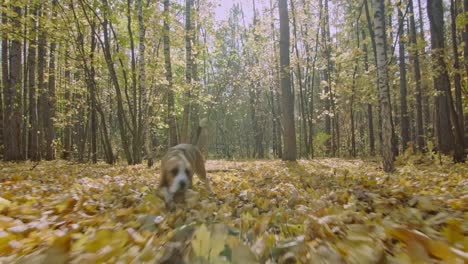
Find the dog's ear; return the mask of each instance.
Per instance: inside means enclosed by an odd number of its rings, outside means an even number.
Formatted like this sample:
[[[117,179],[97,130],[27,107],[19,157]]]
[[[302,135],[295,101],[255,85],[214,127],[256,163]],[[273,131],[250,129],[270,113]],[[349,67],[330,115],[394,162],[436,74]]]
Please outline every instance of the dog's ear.
[[[164,170],[161,171],[161,176],[159,188],[163,187],[167,187],[168,185],[168,183],[166,175],[166,171]]]

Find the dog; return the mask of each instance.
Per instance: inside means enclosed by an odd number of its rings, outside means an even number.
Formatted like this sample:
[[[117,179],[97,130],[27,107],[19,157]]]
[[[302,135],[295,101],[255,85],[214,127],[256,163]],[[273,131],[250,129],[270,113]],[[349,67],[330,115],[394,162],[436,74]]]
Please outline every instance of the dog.
[[[196,174],[204,183],[208,191],[212,194],[214,194],[206,174],[205,161],[201,151],[197,145],[189,144],[180,144],[173,147],[171,147],[161,160],[161,169],[159,189],[165,201],[167,207],[171,209],[174,207],[174,201],[183,200],[186,190],[192,187],[193,181],[193,175]],[[202,123],[200,126],[196,142],[200,142],[200,134],[203,129]]]

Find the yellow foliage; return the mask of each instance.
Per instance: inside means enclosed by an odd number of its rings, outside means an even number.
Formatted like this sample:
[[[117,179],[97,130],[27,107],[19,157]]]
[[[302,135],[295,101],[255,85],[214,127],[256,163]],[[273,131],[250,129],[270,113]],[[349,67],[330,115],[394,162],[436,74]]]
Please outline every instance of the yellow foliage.
[[[41,162],[31,170],[32,163],[0,163],[3,178],[0,201],[0,263],[196,263],[443,263],[468,263],[468,227],[467,223],[468,197],[466,192],[468,168],[465,164],[431,164],[427,162],[403,162],[394,174],[388,175],[381,171],[377,163],[339,159],[318,159],[311,161],[285,162],[277,161],[207,161],[207,170],[216,195],[210,196],[202,183],[195,178],[194,189],[187,192],[184,203],[176,204],[176,211],[169,211],[156,191],[159,171],[142,166],[71,164],[61,161]]]

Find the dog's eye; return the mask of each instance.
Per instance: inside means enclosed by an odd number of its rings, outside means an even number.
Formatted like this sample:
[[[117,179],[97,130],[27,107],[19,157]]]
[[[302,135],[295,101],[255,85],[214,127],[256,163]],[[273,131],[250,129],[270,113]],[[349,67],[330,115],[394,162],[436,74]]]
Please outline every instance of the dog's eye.
[[[171,170],[171,174],[176,175],[178,173],[178,169],[176,168],[175,168]]]
[[[191,172],[187,169],[186,168],[185,172],[188,176],[190,173]]]

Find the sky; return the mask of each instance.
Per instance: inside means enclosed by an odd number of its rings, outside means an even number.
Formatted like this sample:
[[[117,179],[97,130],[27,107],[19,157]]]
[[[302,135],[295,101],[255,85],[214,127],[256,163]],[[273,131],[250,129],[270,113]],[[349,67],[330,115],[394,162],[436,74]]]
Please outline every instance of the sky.
[[[215,0],[213,1],[217,3],[217,6],[215,10],[215,20],[218,21],[222,21],[227,19],[229,14],[229,11],[234,4],[241,3],[244,13],[245,17],[247,21],[251,21],[253,17],[252,2],[252,0]],[[267,0],[255,0],[256,9],[260,11],[267,4]]]

